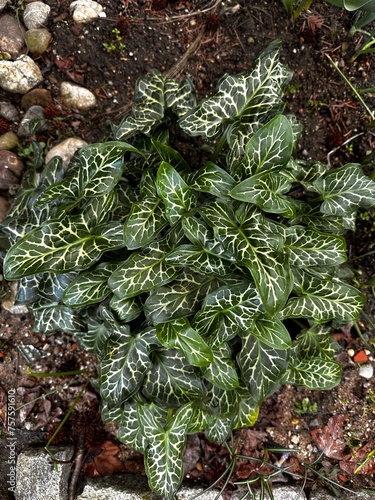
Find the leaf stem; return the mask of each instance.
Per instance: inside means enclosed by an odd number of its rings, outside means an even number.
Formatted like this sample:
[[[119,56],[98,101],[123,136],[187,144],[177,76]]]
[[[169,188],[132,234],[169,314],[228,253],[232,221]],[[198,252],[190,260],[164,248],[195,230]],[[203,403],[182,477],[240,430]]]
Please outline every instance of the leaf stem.
[[[49,450],[49,447],[55,438],[58,434],[65,423],[68,419],[78,402],[89,383],[88,379],[74,400],[71,406],[62,420],[57,428],[48,441],[45,447],[45,449],[49,455],[53,458],[55,458],[54,457],[53,453]]]
[[[32,372],[29,366],[28,366],[26,370],[27,375],[29,375],[35,377],[43,378],[54,377],[61,377],[74,375],[81,374],[89,374],[89,370],[77,370],[61,372],[55,372],[47,373],[41,372],[43,373],[37,372]]]
[[[336,63],[333,60],[328,54],[325,54],[328,59],[332,65],[344,80],[361,103],[371,118],[371,120],[375,120],[375,114],[372,112],[363,99],[361,95],[344,74],[338,67]]]

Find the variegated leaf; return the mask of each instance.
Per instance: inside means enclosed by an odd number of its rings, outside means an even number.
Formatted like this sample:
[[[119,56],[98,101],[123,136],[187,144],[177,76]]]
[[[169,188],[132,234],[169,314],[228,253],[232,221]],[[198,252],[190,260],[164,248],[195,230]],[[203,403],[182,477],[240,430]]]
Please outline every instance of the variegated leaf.
[[[304,386],[311,390],[320,390],[331,389],[339,383],[341,379],[341,374],[342,368],[340,364],[334,361],[320,358],[311,358],[298,362],[291,362],[285,376],[285,382],[287,383]]]
[[[40,276],[39,283],[39,296],[46,301],[53,302],[62,302],[63,296],[65,290],[76,276],[76,273],[72,272],[72,273],[59,274],[49,273],[44,273]]]
[[[222,124],[229,120],[240,119],[250,121],[269,111],[275,103],[279,106],[282,89],[291,77],[291,71],[279,63],[279,53],[280,43],[276,41],[269,45],[266,50],[261,53],[252,72],[248,74],[236,76],[225,75],[218,84],[218,90],[214,96],[201,102],[196,109],[186,114],[179,122],[182,129],[187,133],[193,136],[202,136],[210,140],[215,138],[222,130]]]
[[[123,159],[125,152],[130,152],[142,154],[138,149],[124,142],[114,141],[110,141],[105,143],[92,144],[78,150],[77,157],[80,163],[80,167],[77,174],[78,178],[79,190],[80,195],[86,197],[94,197],[109,192],[118,182],[123,172]]]
[[[263,315],[256,318],[249,332],[265,344],[276,349],[287,349],[291,347],[292,343],[290,335],[288,331],[280,319],[277,317],[272,318],[266,315]]]
[[[291,157],[293,149],[293,132],[289,121],[284,115],[278,115],[262,127],[252,136],[247,144],[244,159],[235,169],[232,175],[241,180],[245,180],[250,176],[263,172],[271,173],[280,170],[287,164]]]
[[[306,317],[321,323],[331,320],[335,320],[344,324],[352,321],[356,321],[363,307],[365,300],[364,295],[358,290],[352,286],[340,281],[334,281],[322,280],[316,277],[304,273],[302,281],[299,286],[299,297],[292,297],[280,314],[284,318],[293,318]]]
[[[236,390],[231,390],[219,388],[212,385],[207,392],[206,396],[204,400],[205,406],[211,413],[223,419],[228,418],[232,418],[236,414],[238,407],[238,394]]]
[[[215,415],[211,420],[209,424],[205,428],[205,433],[206,437],[209,441],[216,442],[224,443],[228,438],[233,427],[233,418],[221,418]]]
[[[99,371],[100,391],[101,397],[113,404],[120,404],[132,397],[139,389],[143,381],[145,375],[151,368],[152,364],[149,358],[148,353],[149,346],[146,338],[140,335],[133,337],[126,326],[116,328],[114,332],[107,341],[105,349],[106,353],[99,362]]]
[[[311,228],[322,232],[331,233],[338,235],[344,235],[348,230],[355,231],[356,213],[355,211],[345,214],[345,216],[340,216],[323,214],[320,210],[320,203],[316,204],[310,203],[310,204],[296,200],[295,202],[298,209],[297,217],[293,221],[294,224],[304,223]]]
[[[195,172],[192,176],[189,183],[191,189],[212,194],[221,198],[227,198],[229,191],[235,186],[235,180],[224,170],[212,162],[208,162],[208,163]]]
[[[106,298],[111,292],[111,291],[108,285],[108,279],[117,266],[118,265],[107,262],[106,263],[102,263],[90,270],[79,274],[77,278],[68,285],[64,292],[63,301],[66,305],[73,307],[81,307],[100,302]]]
[[[215,240],[214,234],[212,228],[207,225],[204,221],[200,220],[193,216],[189,215],[182,218],[182,226],[185,236],[196,246],[203,248],[212,255],[217,255],[226,260],[235,261],[235,257],[226,251],[220,241]]]
[[[260,407],[260,404],[257,404],[253,397],[248,393],[244,394],[245,391],[242,389],[240,394],[238,408],[237,413],[234,418],[233,427],[235,429],[246,427],[253,427],[256,423],[258,419]]]
[[[57,331],[62,331],[69,334],[76,334],[83,330],[84,327],[83,322],[79,315],[71,308],[57,303],[52,302],[38,301],[32,305],[31,310],[33,313],[35,322],[33,328],[35,332],[42,332],[46,334],[51,334]]]
[[[360,207],[367,208],[375,204],[375,182],[363,174],[361,164],[346,164],[340,168],[331,170],[325,174],[323,178],[316,179],[312,186],[319,192],[324,200],[320,209],[325,214],[343,217],[353,212]]]
[[[203,374],[206,379],[216,387],[225,390],[232,390],[239,386],[239,381],[235,365],[232,359],[232,352],[230,346],[225,342],[218,345],[212,349],[213,355],[212,363],[204,369]]]
[[[142,431],[147,440],[148,444],[145,455],[145,465],[150,488],[154,491],[168,500],[172,500],[182,481],[184,469],[182,454],[186,441],[187,430],[193,411],[190,405],[185,405],[177,411],[167,423],[165,429],[156,422],[151,410],[145,404],[138,409]]]
[[[172,108],[173,112],[179,117],[181,117],[189,111],[196,106],[196,101],[195,88],[192,82],[189,77],[185,77],[183,81],[180,83],[174,80],[167,79],[165,83],[165,97],[166,103],[168,108]]]
[[[96,234],[91,232],[85,220],[81,216],[65,217],[60,220],[47,222],[29,232],[11,248],[6,257],[4,264],[4,269],[7,279],[17,279],[22,277],[47,271],[51,271],[61,273],[71,271],[84,270],[96,262],[105,251],[123,246],[122,237],[115,239],[118,235],[118,225],[112,223],[108,226],[95,228]],[[101,229],[103,233],[99,234]]]
[[[144,306],[144,311],[148,320],[155,324],[162,323],[175,319],[189,316],[195,313],[201,300],[213,289],[217,287],[217,281],[215,276],[203,275],[196,273],[183,272],[171,285],[161,287],[151,292]]]
[[[257,205],[266,212],[285,215],[285,217],[292,218],[295,214],[295,206],[292,198],[284,195],[290,191],[291,183],[283,173],[274,172],[270,173],[266,173],[254,176],[244,180],[238,184],[231,190],[229,194],[232,198],[249,203],[253,203]]]
[[[139,297],[125,298],[120,298],[114,295],[110,302],[110,306],[113,311],[115,311],[119,319],[124,322],[130,322],[137,318],[141,313],[143,309],[143,304]]]
[[[345,239],[331,234],[326,234],[300,226],[293,226],[287,230],[285,245],[289,252],[291,264],[300,268],[319,266],[323,267],[336,266],[345,262],[347,258],[346,251],[346,246]]]
[[[262,216],[252,206],[246,213],[246,217],[241,216],[244,220],[243,224],[238,223],[229,205],[217,201],[204,206],[201,210],[202,215],[214,229],[215,235],[221,242],[228,252],[236,257],[237,261],[248,268],[255,282],[264,306],[270,314],[274,314],[284,306],[292,287],[292,279],[287,257],[286,253],[271,248],[279,245],[280,238],[275,235],[269,235],[262,223]]]
[[[146,376],[142,390],[143,395],[147,398],[163,406],[170,407],[175,407],[195,399],[200,399],[204,393],[204,389],[201,378],[197,374],[195,370],[186,360],[185,356],[179,351],[175,349],[166,349],[153,352],[153,363],[151,369]]]
[[[21,279],[18,282],[16,301],[17,304],[22,304],[27,305],[32,303],[38,300],[39,296],[39,283],[42,275],[31,275],[33,276],[28,276]]]
[[[152,146],[156,149],[161,160],[172,166],[173,168],[179,172],[190,172],[190,166],[184,159],[180,153],[171,147],[166,144],[164,144],[155,140],[152,140]]]
[[[88,316],[85,330],[75,335],[75,337],[80,348],[85,350],[97,356],[99,361],[105,354],[105,348],[107,340],[113,333],[113,327],[110,323],[101,321],[94,317]]]
[[[129,215],[124,226],[124,241],[128,249],[132,250],[140,248],[152,242],[167,224],[167,221],[164,216],[164,212],[163,201],[157,197],[145,199],[139,202],[134,202]]]
[[[109,279],[108,284],[110,288],[117,297],[122,299],[126,299],[157,288],[172,281],[177,273],[176,269],[170,265],[166,264],[166,259],[167,249],[162,246],[159,248],[153,248],[152,250],[141,252],[133,252],[129,258],[115,270]]]
[[[249,330],[252,326],[254,319],[263,309],[261,300],[254,285],[250,282],[243,282],[231,287],[224,286],[219,288],[207,295],[200,310],[194,317],[193,326],[199,332],[210,338],[210,342],[214,347],[231,338],[241,330]]]
[[[213,360],[213,354],[211,349],[203,339],[190,325],[189,321],[185,318],[181,318],[173,321],[157,325],[156,330],[158,339],[162,345],[168,348],[177,348],[183,353],[189,363],[194,366],[201,367],[209,365]]]
[[[318,358],[331,360],[339,349],[339,345],[334,339],[331,334],[331,328],[318,324],[302,331],[298,334],[294,343],[294,349],[298,359],[303,360],[308,360],[314,358]]]
[[[158,195],[162,198],[165,206],[165,211],[166,217],[171,225],[176,224],[184,214],[189,212],[195,205],[197,200],[196,195],[189,187],[175,169],[167,163],[163,161],[158,170],[156,178],[156,183]]]
[[[165,103],[164,89],[165,79],[160,73],[154,71],[137,81],[135,89],[135,98],[133,108],[133,116],[126,116],[119,125],[113,128],[114,135],[117,140],[124,140],[138,132],[149,134],[153,126],[161,121],[164,117]]]
[[[85,220],[89,221],[90,227],[94,227],[100,224],[107,222],[114,212],[115,208],[118,204],[118,199],[117,192],[114,190],[111,191],[98,196],[86,199],[82,209],[83,216]]]
[[[187,244],[178,246],[177,248],[166,256],[166,261],[167,263],[176,267],[187,267],[199,273],[208,274],[214,274],[220,276],[224,276],[234,270],[233,267],[227,261],[223,260],[218,256],[210,253],[200,246],[190,245]]]
[[[288,366],[288,350],[282,350],[273,348],[262,342],[250,333],[242,336],[242,348],[237,357],[237,360],[241,371],[242,379],[246,384],[251,396],[255,402],[260,404],[264,398],[270,395],[280,384]]]
[[[148,439],[143,435],[137,408],[138,406],[137,402],[131,400],[124,403],[119,423],[120,425],[117,432],[117,438],[122,442],[133,448],[140,453],[145,453],[148,445]]]

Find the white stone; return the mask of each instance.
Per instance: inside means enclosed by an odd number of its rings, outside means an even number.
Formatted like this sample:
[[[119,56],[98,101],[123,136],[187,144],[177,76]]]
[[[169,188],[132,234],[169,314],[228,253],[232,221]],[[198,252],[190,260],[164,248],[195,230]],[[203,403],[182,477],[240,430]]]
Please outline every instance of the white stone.
[[[43,77],[39,68],[35,62],[28,55],[24,55],[13,61],[0,61],[0,87],[9,92],[24,94],[43,81]]]
[[[51,9],[48,5],[40,1],[36,1],[28,4],[25,9],[23,15],[23,21],[25,25],[28,29],[44,27],[48,19]]]
[[[82,139],[73,137],[64,140],[60,143],[52,148],[46,155],[45,162],[47,163],[54,157],[58,156],[62,158],[64,168],[67,168],[75,152],[79,149],[83,147],[88,145],[88,143]]]
[[[0,11],[1,11],[6,7],[8,0],[0,0]]]
[[[56,470],[49,454],[43,449],[30,449],[24,451],[18,456],[17,465],[17,475],[15,495],[15,500],[40,500],[44,499],[53,500],[59,500],[68,498],[68,480],[71,470],[70,464],[62,465],[58,465]],[[51,447],[51,451],[58,460],[69,460],[73,452],[73,448]]]
[[[67,82],[62,82],[60,89],[60,94],[63,102],[66,107],[71,108],[75,108],[79,110],[87,110],[96,106],[96,97],[92,92],[85,88],[78,85]]]
[[[370,379],[373,377],[374,371],[372,364],[362,364],[359,369],[359,376],[364,377],[362,378]]]
[[[73,20],[77,23],[82,23],[89,22],[98,18],[99,17],[105,17],[104,8],[99,3],[92,0],[76,0],[70,4],[70,9],[73,14]]]

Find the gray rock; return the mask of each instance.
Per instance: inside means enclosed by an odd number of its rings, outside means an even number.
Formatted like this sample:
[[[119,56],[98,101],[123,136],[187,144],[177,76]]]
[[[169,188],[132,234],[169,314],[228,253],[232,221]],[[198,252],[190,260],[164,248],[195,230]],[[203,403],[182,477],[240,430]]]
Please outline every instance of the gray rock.
[[[18,119],[18,111],[16,107],[9,102],[0,102],[0,116],[11,122],[12,122]]]
[[[65,140],[53,147],[46,155],[45,162],[48,163],[53,157],[58,156],[62,158],[64,168],[68,168],[67,167],[69,163],[77,149],[79,149],[87,145],[87,142],[79,138],[72,137]]]
[[[23,14],[23,21],[25,25],[28,29],[35,28],[39,28],[43,27],[46,23],[51,9],[48,5],[40,1],[34,1],[36,2],[29,3],[26,7]]]
[[[60,89],[60,94],[64,105],[69,108],[75,108],[81,111],[87,110],[92,108],[96,106],[96,97],[92,92],[85,88],[78,85],[67,82],[62,82]]]
[[[340,490],[340,500],[373,500],[375,496],[362,492],[355,492],[351,493],[344,490]],[[336,500],[337,497],[332,496],[330,493],[324,490],[318,490],[318,491],[311,493],[310,500]]]
[[[50,42],[52,38],[52,34],[48,30],[44,28],[32,28],[26,32],[25,37],[27,44],[30,53],[36,56],[43,54],[49,46]]]
[[[16,147],[18,143],[19,142],[18,137],[14,132],[7,132],[1,135],[0,136],[0,151],[3,150],[10,150]]]
[[[43,81],[43,77],[39,68],[33,60],[28,55],[24,55],[13,61],[0,61],[0,87],[9,92],[25,94],[26,93],[42,81]]]
[[[10,151],[4,150],[0,150],[0,190],[7,190],[16,186],[20,183],[22,175],[24,168],[24,164],[16,154]]]
[[[99,17],[105,17],[105,13],[103,8],[98,2],[91,0],[75,0],[70,5],[70,9],[73,13],[73,20],[78,23],[82,23],[89,22],[98,18]]]
[[[4,14],[0,19],[0,52],[4,52],[9,54],[13,58],[17,58],[21,54],[22,50],[25,46],[24,35],[24,30],[19,24],[18,20],[14,17],[10,15]]]
[[[40,118],[42,122],[39,131],[45,131],[48,127],[47,123],[45,119],[44,110],[41,106],[36,105],[30,107],[26,112],[24,116],[21,121],[20,125],[18,129],[17,134],[20,138],[26,138],[31,136],[30,129],[30,122],[35,118]]]
[[[0,0],[0,12],[6,7],[8,0]]]
[[[40,500],[44,499],[53,500],[66,500],[67,496],[68,480],[71,469],[69,465],[58,465],[56,471],[50,457],[44,449],[31,449],[23,452],[18,456],[17,465],[17,475],[15,497],[16,500]],[[73,452],[72,448],[52,447],[51,450],[56,458],[60,460],[69,460]]]

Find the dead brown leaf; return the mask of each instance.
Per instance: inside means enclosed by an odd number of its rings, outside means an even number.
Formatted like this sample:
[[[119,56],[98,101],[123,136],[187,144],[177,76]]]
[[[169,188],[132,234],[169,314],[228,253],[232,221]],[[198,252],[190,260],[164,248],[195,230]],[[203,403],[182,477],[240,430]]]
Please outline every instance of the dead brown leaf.
[[[344,452],[346,445],[346,441],[342,438],[343,432],[343,423],[347,420],[348,416],[344,414],[336,415],[330,418],[326,426],[322,429],[316,429],[311,431],[311,435],[319,448],[328,457],[341,460],[344,456]]]

